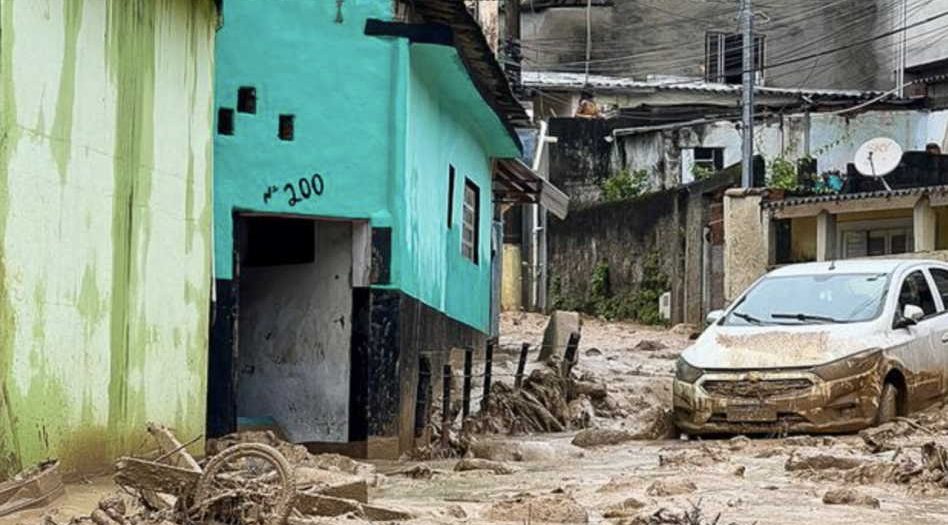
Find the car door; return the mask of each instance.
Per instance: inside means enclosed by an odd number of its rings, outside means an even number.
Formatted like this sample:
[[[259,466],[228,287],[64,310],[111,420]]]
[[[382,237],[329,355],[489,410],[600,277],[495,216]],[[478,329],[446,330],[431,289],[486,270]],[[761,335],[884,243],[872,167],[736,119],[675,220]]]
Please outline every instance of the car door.
[[[906,305],[915,305],[922,309],[924,316],[917,324],[898,330],[908,330],[910,337],[898,354],[910,373],[915,376],[911,396],[918,401],[930,399],[941,394],[945,378],[946,361],[941,357],[944,352],[936,351],[935,340],[935,326],[939,316],[940,297],[936,299],[927,274],[921,267],[911,271],[904,277],[899,287],[896,318],[901,315]]]
[[[936,296],[940,303],[941,308],[939,314],[932,318],[932,331],[931,338],[935,353],[935,358],[940,361],[942,373],[942,394],[948,387],[948,268],[937,266],[933,266],[928,269]]]

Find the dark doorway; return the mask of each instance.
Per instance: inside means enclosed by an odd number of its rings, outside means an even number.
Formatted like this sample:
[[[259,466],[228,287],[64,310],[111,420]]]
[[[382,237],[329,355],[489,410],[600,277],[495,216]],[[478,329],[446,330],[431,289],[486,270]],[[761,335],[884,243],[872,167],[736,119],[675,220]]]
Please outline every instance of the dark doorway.
[[[209,386],[209,435],[220,435],[220,430],[269,429],[294,443],[347,443],[349,439],[353,259],[358,252],[352,248],[359,223],[266,215],[237,215],[235,219],[235,258],[234,279],[229,285],[232,305],[223,305],[219,296],[212,336],[212,354],[209,373],[213,383],[226,384],[227,388]],[[213,414],[216,409],[226,415]]]

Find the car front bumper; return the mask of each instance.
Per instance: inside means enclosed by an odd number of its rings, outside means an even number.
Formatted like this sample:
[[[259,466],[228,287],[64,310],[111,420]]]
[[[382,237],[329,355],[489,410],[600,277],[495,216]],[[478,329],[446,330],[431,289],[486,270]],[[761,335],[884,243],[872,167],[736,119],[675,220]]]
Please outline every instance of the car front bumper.
[[[853,376],[827,381],[809,371],[706,372],[693,384],[676,379],[673,384],[675,423],[681,431],[691,434],[732,434],[829,433],[854,431],[872,425],[876,415],[881,384],[877,369],[872,369]]]

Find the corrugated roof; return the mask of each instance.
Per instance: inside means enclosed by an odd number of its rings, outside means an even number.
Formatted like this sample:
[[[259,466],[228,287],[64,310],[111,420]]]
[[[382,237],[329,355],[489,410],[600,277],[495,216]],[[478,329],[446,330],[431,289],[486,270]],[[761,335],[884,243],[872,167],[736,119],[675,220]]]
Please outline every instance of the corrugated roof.
[[[742,93],[742,86],[709,82],[701,80],[655,80],[643,81],[626,78],[597,75],[589,75],[588,82],[586,75],[579,73],[540,71],[522,71],[522,81],[525,86],[543,89],[583,89],[621,91],[661,90],[707,93],[738,94]],[[815,97],[837,99],[870,99],[880,96],[884,92],[851,90],[781,88],[761,86],[755,89],[755,93],[762,94]]]
[[[832,194],[794,197],[764,202],[761,206],[766,209],[780,209],[793,206],[823,203],[841,202],[877,198],[893,198],[916,195],[948,194],[948,186],[944,185],[928,186],[847,194]]]

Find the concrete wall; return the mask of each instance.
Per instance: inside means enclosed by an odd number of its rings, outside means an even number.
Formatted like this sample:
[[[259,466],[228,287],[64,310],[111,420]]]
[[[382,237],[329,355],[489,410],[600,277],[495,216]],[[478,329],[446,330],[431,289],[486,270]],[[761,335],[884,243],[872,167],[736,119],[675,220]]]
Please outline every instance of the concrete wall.
[[[0,0],[0,241],[0,476],[50,457],[61,459],[66,470],[102,468],[118,454],[141,452],[147,420],[173,426],[183,440],[203,435],[211,252],[212,86],[217,13],[213,0],[49,0]]]
[[[571,308],[578,302],[585,303],[591,299],[593,275],[600,262],[608,265],[611,296],[621,297],[638,293],[645,275],[646,260],[651,257],[658,261],[662,271],[671,281],[669,289],[677,299],[677,290],[671,290],[681,286],[682,271],[679,265],[682,260],[680,232],[681,228],[678,192],[670,190],[627,202],[602,203],[571,211],[566,221],[550,219],[548,239],[549,256],[550,299],[556,309],[558,300],[565,301],[564,305]],[[677,309],[672,318],[677,321],[682,319]],[[673,299],[673,308],[681,307],[680,301]]]
[[[344,222],[317,221],[316,226],[315,256],[313,263],[259,267],[242,267],[241,274],[239,340],[239,361],[240,385],[237,401],[238,415],[242,417],[273,417],[292,442],[346,442],[348,438],[351,318],[352,312],[352,224]]]
[[[614,6],[593,8],[591,73],[644,79],[651,75],[705,77],[705,32],[710,31],[734,32],[737,28],[735,4],[716,2],[670,2],[663,0],[615,0]],[[814,5],[786,2],[772,2],[755,10],[769,18],[769,23],[759,23],[756,30],[767,37],[766,64],[773,64],[817,50],[834,48],[890,30],[895,21],[898,2],[851,0]],[[765,70],[765,84],[770,86],[869,89],[889,89],[894,85],[891,73],[892,49],[883,42],[876,45],[858,46],[834,54]],[[534,12],[525,6],[522,25],[524,69],[583,72],[586,48],[584,8],[553,8]]]
[[[724,205],[725,252],[724,257],[725,282],[724,286],[725,300],[729,302],[737,298],[745,289],[766,272],[769,264],[769,222],[765,217],[760,207],[762,196],[759,190],[750,190],[732,189],[725,194]]]

